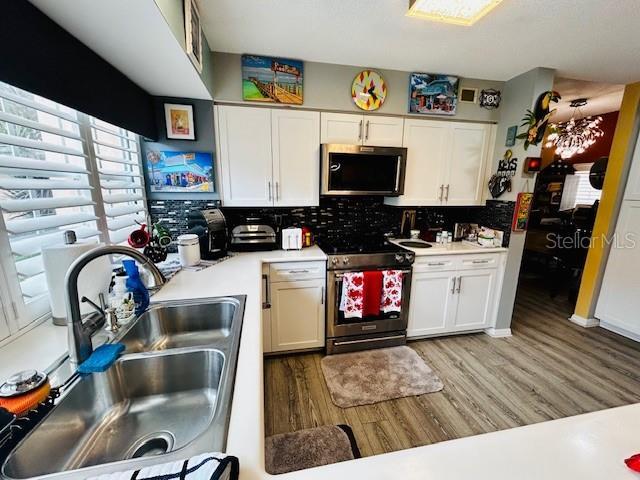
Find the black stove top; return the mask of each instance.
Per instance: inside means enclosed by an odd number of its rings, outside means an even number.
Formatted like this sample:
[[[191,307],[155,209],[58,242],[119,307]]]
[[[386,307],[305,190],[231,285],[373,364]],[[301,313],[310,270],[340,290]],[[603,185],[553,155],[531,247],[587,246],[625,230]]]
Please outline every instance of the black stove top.
[[[377,239],[338,239],[319,241],[318,245],[326,254],[330,255],[335,254],[339,255],[348,254],[367,254],[384,253],[405,252],[406,250],[383,239],[375,238]]]

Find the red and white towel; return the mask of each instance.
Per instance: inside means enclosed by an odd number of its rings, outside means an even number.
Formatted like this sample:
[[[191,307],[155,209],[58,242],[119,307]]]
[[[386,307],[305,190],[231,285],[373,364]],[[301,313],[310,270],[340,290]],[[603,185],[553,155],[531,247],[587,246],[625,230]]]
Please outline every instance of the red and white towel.
[[[343,273],[343,283],[341,295],[340,309],[344,314],[344,318],[361,318],[369,316],[378,316],[381,311],[385,313],[401,311],[403,272],[398,270],[387,270],[383,271],[349,272]]]

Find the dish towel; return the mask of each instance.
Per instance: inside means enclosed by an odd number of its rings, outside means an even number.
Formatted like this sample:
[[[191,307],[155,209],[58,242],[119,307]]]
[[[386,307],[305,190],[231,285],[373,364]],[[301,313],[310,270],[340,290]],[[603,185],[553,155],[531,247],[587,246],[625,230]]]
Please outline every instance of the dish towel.
[[[206,453],[184,460],[156,465],[137,470],[132,470],[90,477],[86,480],[203,480],[237,480],[239,476],[239,463],[237,458],[220,453]]]
[[[401,312],[403,276],[403,272],[399,270],[385,270],[382,272],[383,278],[383,282],[381,300],[381,309],[384,313],[395,312]]]
[[[383,274],[381,271],[364,271],[363,304],[363,317],[374,316],[380,316]]]
[[[363,310],[363,302],[364,276],[363,272],[344,272],[343,277],[340,310],[343,311],[345,318],[362,318]]]

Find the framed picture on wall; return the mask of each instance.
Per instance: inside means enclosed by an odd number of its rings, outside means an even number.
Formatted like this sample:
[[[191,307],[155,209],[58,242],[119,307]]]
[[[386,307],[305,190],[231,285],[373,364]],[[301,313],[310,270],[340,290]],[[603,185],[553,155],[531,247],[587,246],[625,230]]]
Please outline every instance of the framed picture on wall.
[[[215,183],[214,179],[213,156],[208,152],[170,151],[148,151],[145,164],[150,192],[162,192],[177,193],[181,192],[196,193],[211,193],[215,191],[214,187]]]
[[[202,36],[203,36],[200,15],[196,0],[184,0],[185,18],[186,52],[199,73],[202,72],[203,65]]]
[[[192,105],[173,104],[165,103],[164,106],[166,130],[167,139],[184,140],[195,140],[195,131],[193,107]]]
[[[252,55],[242,55],[242,80],[243,100],[248,101],[303,105],[303,78],[304,66],[302,61],[290,59]]]
[[[458,99],[459,77],[447,75],[422,73],[411,73],[409,84],[409,113],[449,115],[455,115],[457,106]]]

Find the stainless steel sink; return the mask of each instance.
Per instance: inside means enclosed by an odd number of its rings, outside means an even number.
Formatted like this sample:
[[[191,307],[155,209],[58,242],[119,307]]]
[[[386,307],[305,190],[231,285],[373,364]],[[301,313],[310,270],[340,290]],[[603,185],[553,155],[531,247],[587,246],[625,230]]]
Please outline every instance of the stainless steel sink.
[[[244,307],[244,297],[225,297],[191,302],[171,302],[156,304],[115,340],[125,342],[128,351],[108,371],[78,378],[63,396],[56,407],[12,452],[2,467],[2,477],[17,479],[46,476],[56,473],[56,478],[97,476],[105,473],[141,468],[152,463],[175,461],[209,451],[221,451],[225,448]]]
[[[229,336],[234,316],[239,304],[236,299],[226,298],[209,304],[191,303],[153,306],[144,313],[140,317],[133,327],[124,335],[120,341],[125,344],[127,353],[164,350],[168,349],[209,345]]]

